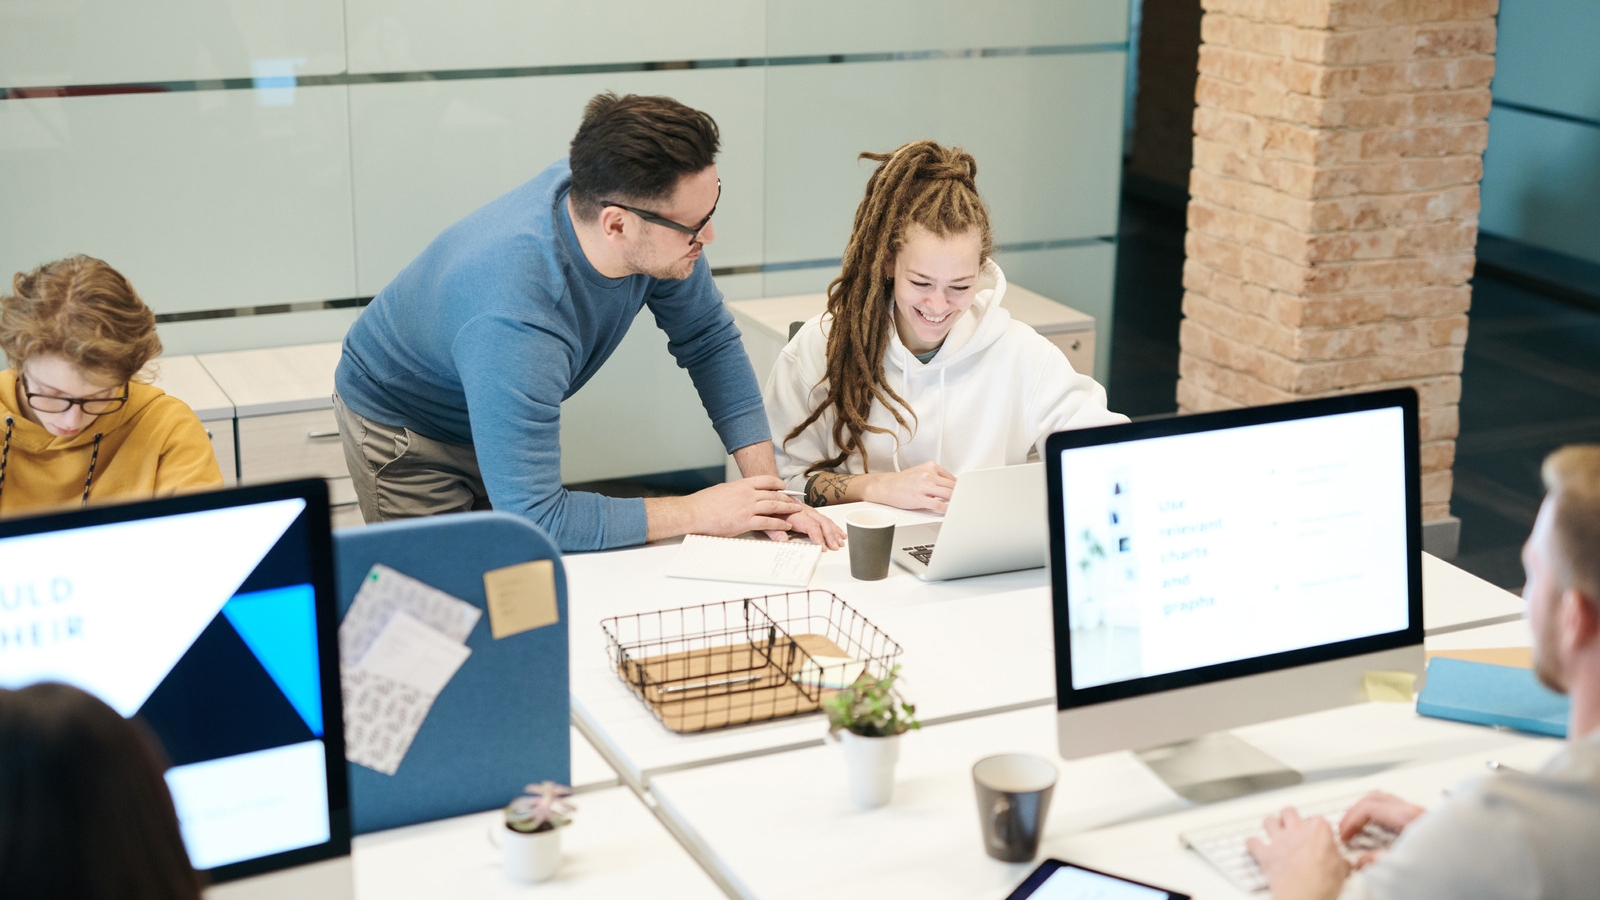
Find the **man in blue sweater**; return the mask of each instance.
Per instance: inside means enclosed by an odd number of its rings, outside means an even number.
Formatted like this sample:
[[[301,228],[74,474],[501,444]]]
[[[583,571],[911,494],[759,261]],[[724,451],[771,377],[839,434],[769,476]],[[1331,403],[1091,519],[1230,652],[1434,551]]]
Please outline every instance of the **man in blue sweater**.
[[[833,549],[843,545],[840,528],[781,491],[759,386],[701,249],[715,239],[711,219],[721,193],[714,161],[720,138],[712,117],[668,98],[603,94],[590,100],[568,157],[444,231],[373,300],[347,334],[336,376],[335,402],[346,459],[367,522],[484,508],[520,513],[542,526],[564,551],[603,549],[690,533],[726,535],[761,529],[779,538],[794,530]],[[559,404],[583,386],[612,354],[644,304],[649,306],[678,364],[687,369],[717,432],[745,478],[678,498],[619,499],[565,490],[560,483]],[[618,440],[650,440],[618,423]]]

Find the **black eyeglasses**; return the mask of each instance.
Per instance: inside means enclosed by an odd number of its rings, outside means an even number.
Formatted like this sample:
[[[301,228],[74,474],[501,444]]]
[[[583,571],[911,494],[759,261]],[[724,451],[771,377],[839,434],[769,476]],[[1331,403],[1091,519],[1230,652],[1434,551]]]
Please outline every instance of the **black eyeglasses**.
[[[74,404],[80,406],[86,415],[96,416],[108,414],[118,411],[124,406],[129,398],[129,388],[125,383],[122,397],[100,399],[96,398],[73,398],[48,395],[29,392],[26,374],[19,374],[27,402],[37,412],[52,414],[66,413]]]
[[[688,235],[691,245],[697,241],[699,235],[710,222],[720,201],[721,183],[718,178],[717,189],[717,198],[710,213],[695,226],[687,226],[662,217],[657,214],[623,204],[609,201],[601,201],[601,207],[617,207],[633,213],[645,221]]]

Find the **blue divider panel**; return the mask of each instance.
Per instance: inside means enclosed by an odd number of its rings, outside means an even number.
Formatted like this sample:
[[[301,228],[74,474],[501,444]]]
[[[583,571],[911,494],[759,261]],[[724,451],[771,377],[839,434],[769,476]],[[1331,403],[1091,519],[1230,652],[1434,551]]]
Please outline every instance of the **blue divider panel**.
[[[395,775],[387,776],[359,765],[349,765],[352,824],[359,834],[504,806],[528,783],[548,780],[570,785],[570,736],[567,586],[559,551],[541,529],[521,517],[499,512],[475,512],[380,524],[334,532],[335,559],[341,620],[370,566],[379,562],[486,610],[466,642],[472,653],[439,696]],[[486,571],[539,559],[553,559],[560,623],[496,640],[491,636],[482,577]]]

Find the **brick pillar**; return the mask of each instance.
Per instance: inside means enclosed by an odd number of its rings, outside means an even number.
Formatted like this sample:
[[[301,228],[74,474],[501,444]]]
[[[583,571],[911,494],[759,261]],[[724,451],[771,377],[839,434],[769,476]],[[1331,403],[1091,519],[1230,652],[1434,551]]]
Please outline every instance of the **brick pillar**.
[[[1200,411],[1412,384],[1421,395],[1423,519],[1447,520],[1477,228],[1481,155],[1487,139],[1497,0],[1204,0],[1187,239],[1178,403],[1181,411]]]

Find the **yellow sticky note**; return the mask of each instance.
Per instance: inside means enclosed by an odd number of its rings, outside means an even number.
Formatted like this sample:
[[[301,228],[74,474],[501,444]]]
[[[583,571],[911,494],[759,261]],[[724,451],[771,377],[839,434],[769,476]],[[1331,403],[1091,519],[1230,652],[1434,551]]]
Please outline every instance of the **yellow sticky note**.
[[[1410,703],[1413,699],[1415,675],[1409,672],[1393,671],[1366,671],[1362,683],[1362,693],[1369,701]]]
[[[498,639],[556,623],[559,617],[552,560],[539,560],[487,571],[483,577],[492,635]]]

